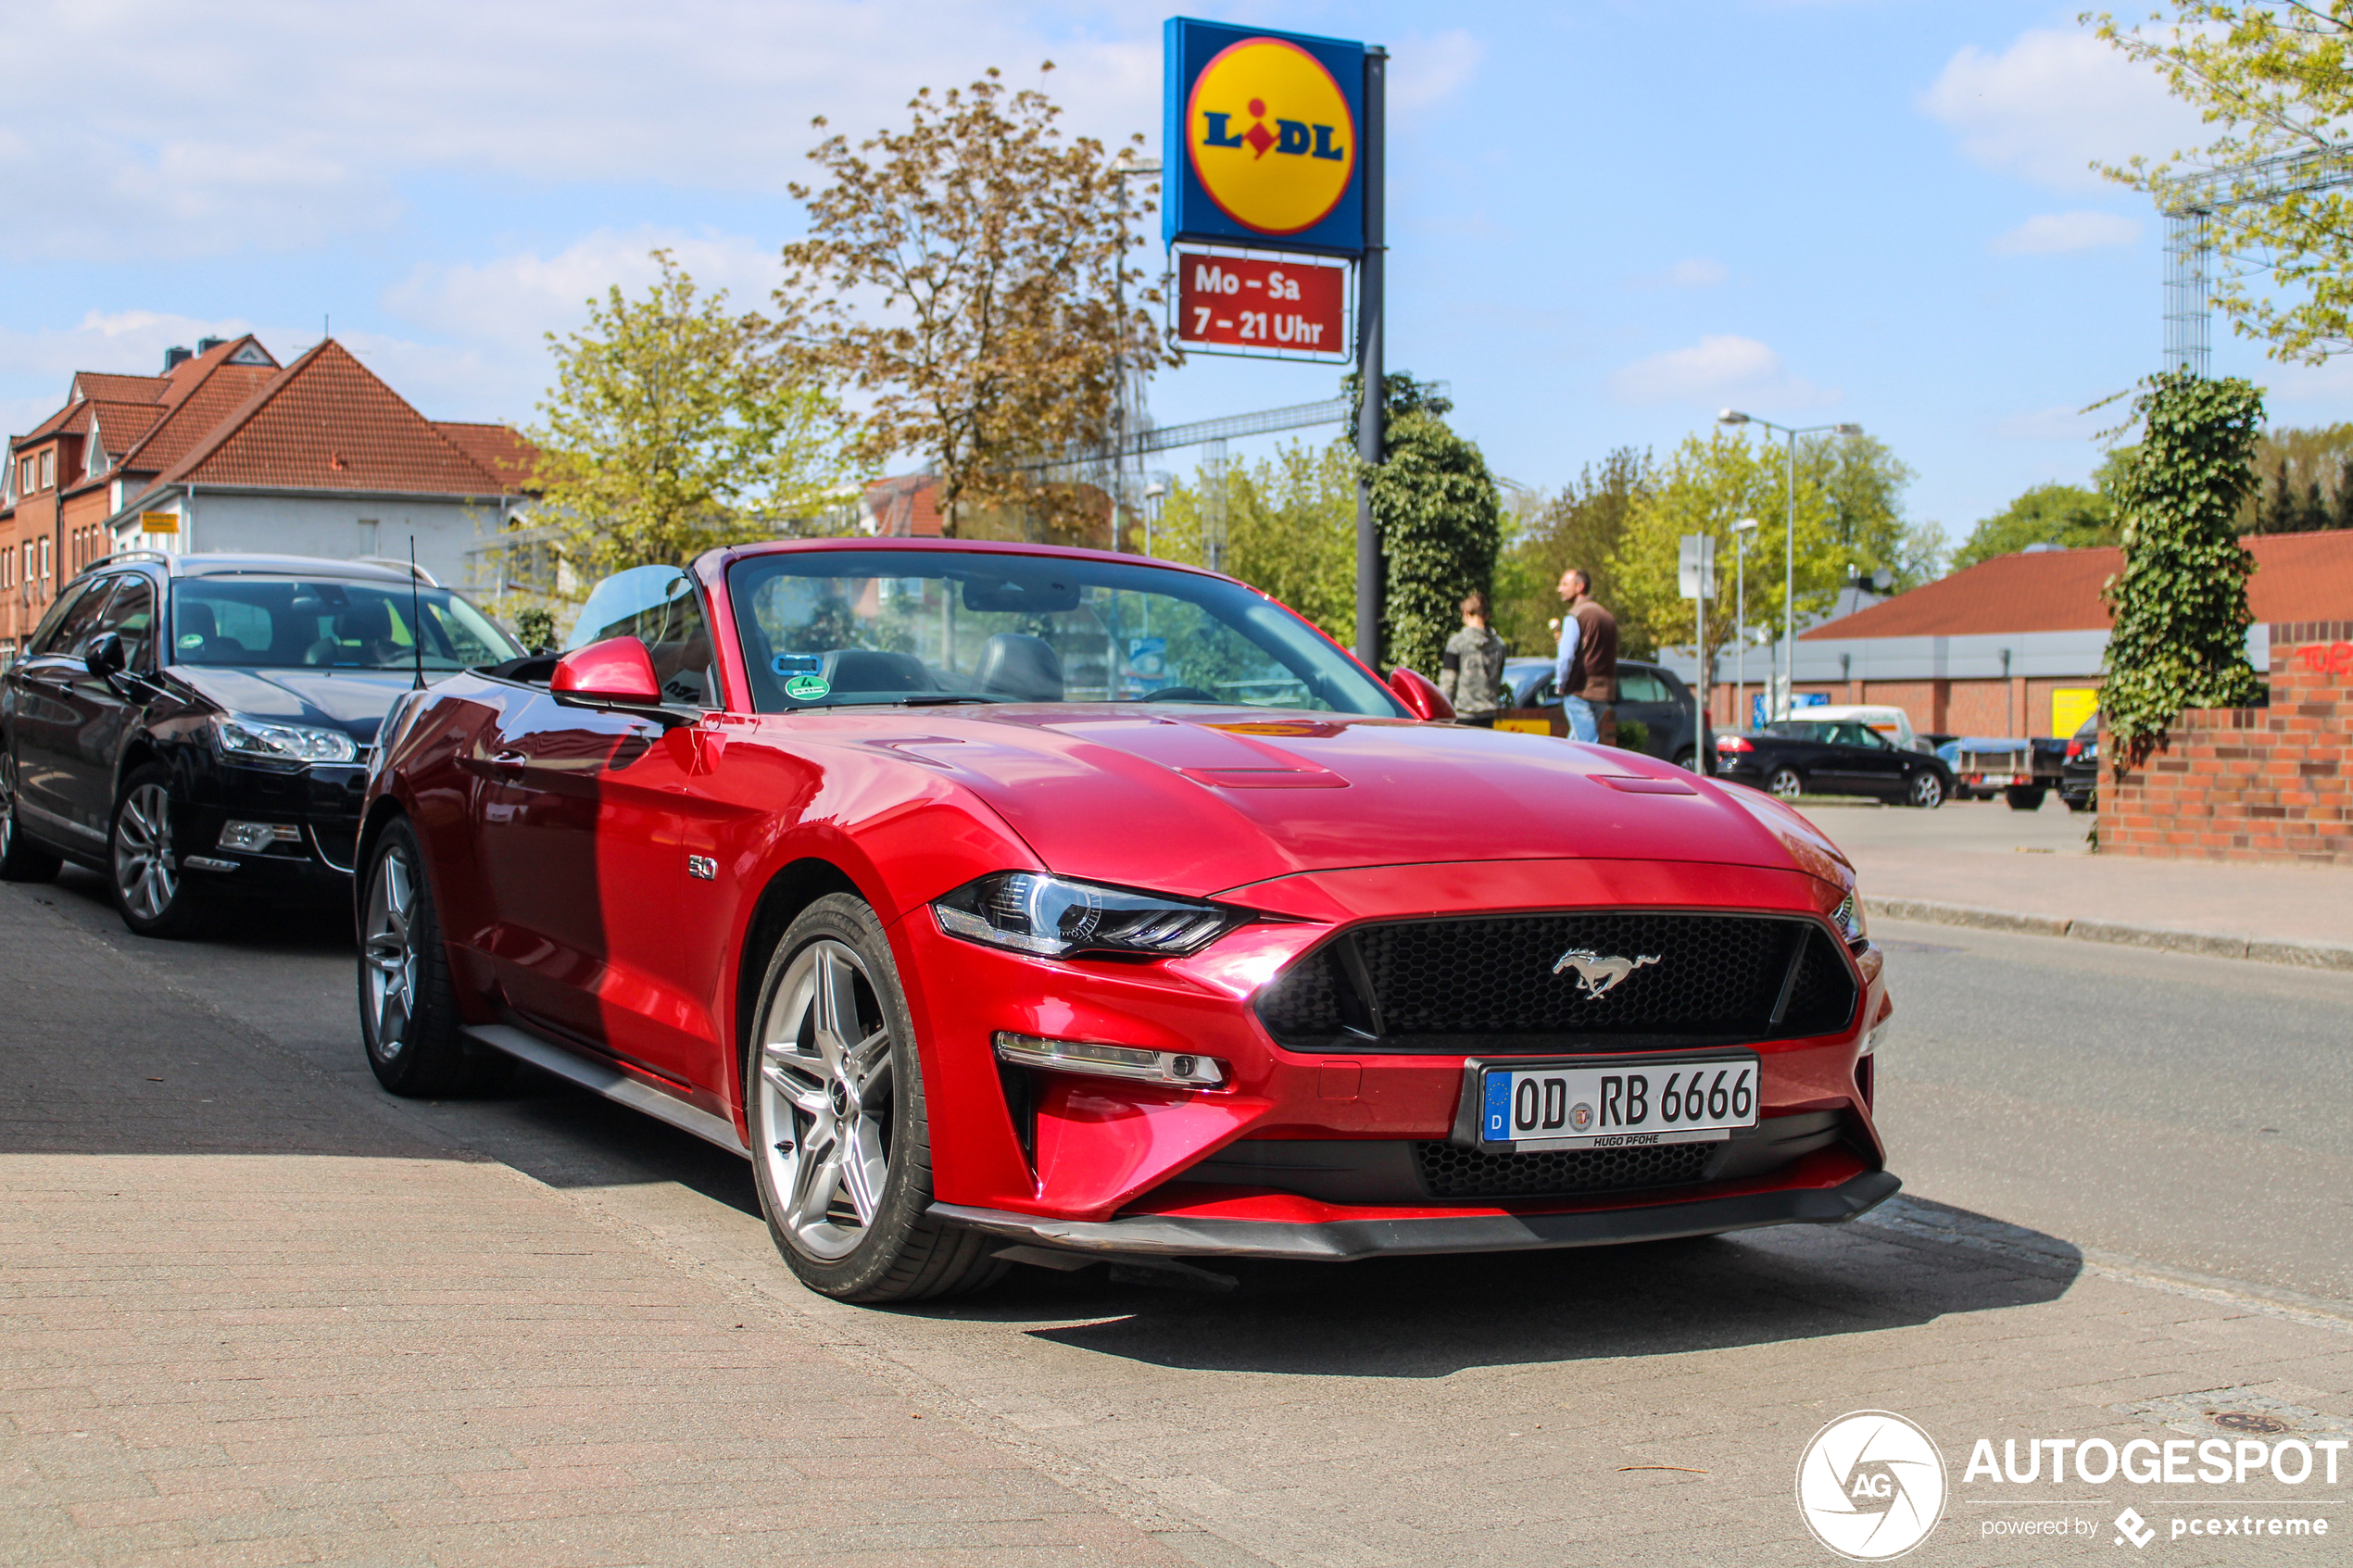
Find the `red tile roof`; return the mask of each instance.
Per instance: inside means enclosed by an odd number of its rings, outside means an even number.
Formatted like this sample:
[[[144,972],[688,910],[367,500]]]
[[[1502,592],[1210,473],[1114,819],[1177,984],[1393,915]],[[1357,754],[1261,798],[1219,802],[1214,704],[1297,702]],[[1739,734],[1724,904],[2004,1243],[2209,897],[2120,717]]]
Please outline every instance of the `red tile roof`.
[[[151,430],[164,411],[151,402],[131,402],[92,397],[85,405],[98,434],[101,448],[110,464],[119,458]]]
[[[435,429],[489,473],[497,478],[508,491],[519,491],[531,486],[539,458],[538,450],[517,431],[504,424],[464,421],[434,421]]]
[[[152,404],[157,402],[167,382],[164,376],[142,376],[109,372],[78,371],[73,378],[72,395],[80,398]]]
[[[2100,589],[2122,566],[2122,553],[2113,546],[2013,554],[1992,559],[1801,633],[1803,640],[1988,634],[2108,629],[2111,619]],[[2258,564],[2249,585],[2250,608],[2257,623],[2353,619],[2353,530],[2257,536],[2245,539]]]
[[[333,339],[310,349],[209,431],[205,439],[157,478],[157,483],[193,483],[319,490],[491,496],[510,490]]]
[[[873,521],[873,532],[881,536],[941,537],[944,530],[937,504],[937,477],[928,473],[881,479],[865,485],[863,505]]]

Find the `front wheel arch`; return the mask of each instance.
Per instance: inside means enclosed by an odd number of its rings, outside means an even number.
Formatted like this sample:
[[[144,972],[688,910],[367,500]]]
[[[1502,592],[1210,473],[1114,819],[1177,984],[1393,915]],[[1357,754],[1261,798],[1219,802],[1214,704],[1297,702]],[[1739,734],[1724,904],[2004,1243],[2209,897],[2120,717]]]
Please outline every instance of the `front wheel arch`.
[[[867,897],[849,872],[828,859],[813,856],[799,858],[777,870],[761,888],[736,949],[735,1101],[748,1126],[750,1058],[760,991],[772,950],[801,912],[820,898],[837,892],[863,898]]]

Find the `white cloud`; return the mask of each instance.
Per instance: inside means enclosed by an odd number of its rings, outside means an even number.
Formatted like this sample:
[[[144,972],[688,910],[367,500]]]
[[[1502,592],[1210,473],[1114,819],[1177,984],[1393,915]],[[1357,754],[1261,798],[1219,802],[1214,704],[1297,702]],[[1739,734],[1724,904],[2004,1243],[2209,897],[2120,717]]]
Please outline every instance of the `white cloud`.
[[[2116,214],[2090,209],[2035,216],[2017,228],[1994,238],[1989,245],[1995,254],[2011,255],[2061,254],[2114,245],[2128,245],[2138,240],[2142,226],[2137,220]]]
[[[650,252],[667,247],[705,293],[725,288],[738,309],[764,308],[780,271],[774,250],[738,236],[686,235],[671,231],[642,229],[626,232],[599,229],[551,256],[520,251],[480,263],[422,267],[385,294],[386,309],[430,331],[463,338],[539,346],[545,332],[562,332],[584,318],[585,302],[616,285],[627,295],[640,291],[658,274]]]
[[[1409,40],[1391,47],[1387,77],[1387,98],[1390,107],[1409,112],[1433,107],[1454,94],[1471,81],[1484,57],[1485,48],[1468,31],[1455,29],[1424,40]]]
[[[1780,356],[1768,345],[1753,338],[1727,334],[1705,336],[1695,345],[1657,354],[1620,369],[1610,380],[1610,390],[1621,402],[1655,403],[1684,399],[1713,399],[1736,394],[1768,396],[1785,406],[1835,401],[1838,394],[1816,387],[1790,374]]]
[[[2203,141],[2196,113],[2168,94],[2158,77],[2085,31],[2031,30],[1997,55],[1969,45],[1957,53],[1919,100],[1922,110],[1957,134],[1963,154],[1981,165],[2060,190],[2091,190],[2106,184],[2088,166],[2095,160],[2117,162],[2137,154],[2159,157]]]
[[[307,246],[397,220],[404,182],[436,175],[609,184],[647,182],[777,194],[803,172],[815,114],[856,139],[897,119],[914,86],[964,84],[997,65],[1015,87],[1034,83],[1041,58],[1059,64],[1050,82],[1068,132],[1118,139],[1159,126],[1159,10],[1118,0],[1074,10],[965,5],[949,14],[923,0],[681,0],[653,7],[627,0],[412,0],[399,7],[193,5],[183,0],[26,0],[9,12],[13,57],[105,61],[106,90],[93,93],[86,71],[18,72],[0,106],[0,157],[15,210],[42,216],[0,229],[0,254],[62,258],[139,258],[165,244],[178,257]],[[1443,96],[1475,68],[1478,46],[1466,34],[1444,33],[1404,75],[1412,93]]]

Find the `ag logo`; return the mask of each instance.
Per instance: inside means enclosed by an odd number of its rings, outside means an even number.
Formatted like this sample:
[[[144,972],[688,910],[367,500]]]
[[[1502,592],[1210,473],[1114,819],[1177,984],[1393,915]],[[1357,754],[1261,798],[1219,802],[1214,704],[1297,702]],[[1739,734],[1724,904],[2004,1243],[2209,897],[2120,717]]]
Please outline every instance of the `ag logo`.
[[[1237,223],[1268,236],[1293,234],[1312,228],[1332,211],[1347,192],[1355,165],[1356,133],[1347,99],[1327,69],[1307,51],[1287,41],[1263,37],[1243,40],[1222,50],[1199,72],[1187,106],[1187,151],[1197,178],[1220,210]]]
[[[1939,1520],[1946,1493],[1946,1475],[1941,1454],[1924,1430],[1892,1411],[1864,1411],[1843,1416],[1817,1433],[1799,1459],[1795,1493],[1801,1513],[1813,1536],[1832,1552],[1854,1561],[1875,1562],[1900,1557],[1925,1539]]]

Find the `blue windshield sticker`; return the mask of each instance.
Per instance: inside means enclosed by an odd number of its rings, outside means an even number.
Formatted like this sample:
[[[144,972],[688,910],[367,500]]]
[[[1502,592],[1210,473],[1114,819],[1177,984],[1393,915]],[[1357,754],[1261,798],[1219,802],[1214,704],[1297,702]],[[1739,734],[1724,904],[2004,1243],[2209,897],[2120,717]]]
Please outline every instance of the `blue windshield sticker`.
[[[771,668],[776,674],[786,676],[802,673],[820,673],[823,667],[823,656],[815,654],[777,654],[772,658]]]

